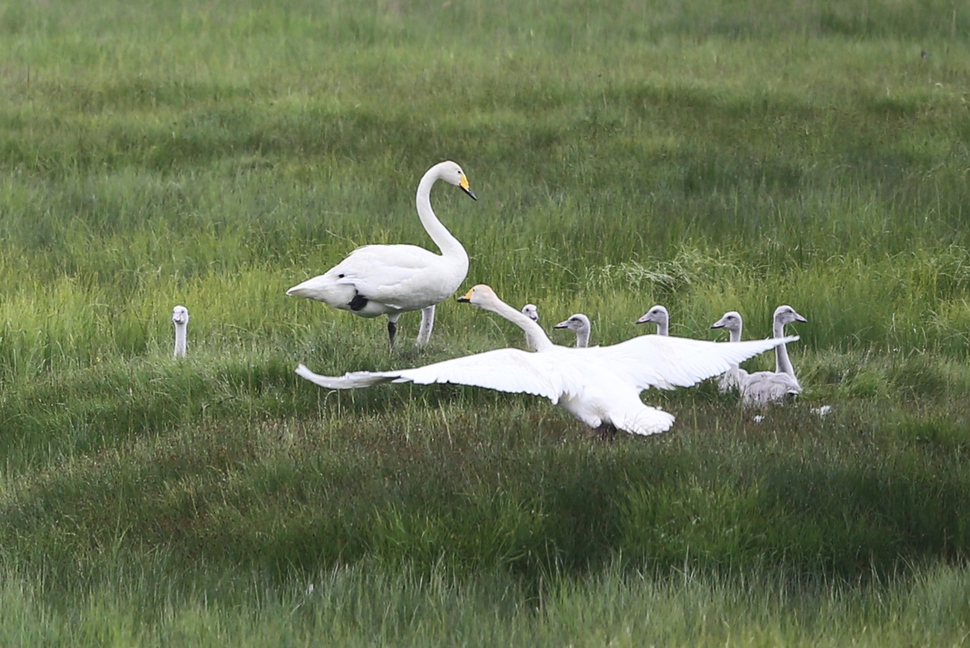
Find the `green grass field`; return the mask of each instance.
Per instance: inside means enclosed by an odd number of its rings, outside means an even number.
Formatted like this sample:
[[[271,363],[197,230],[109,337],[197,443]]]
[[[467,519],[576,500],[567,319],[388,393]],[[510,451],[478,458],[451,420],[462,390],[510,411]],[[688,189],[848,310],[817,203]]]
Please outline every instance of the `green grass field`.
[[[970,10],[951,0],[660,3],[449,0],[305,3],[49,0],[0,8],[0,645],[236,646],[371,645],[564,646],[809,646],[966,645],[970,626]],[[440,304],[432,344],[416,350],[417,313],[401,317],[398,349],[389,352],[382,320],[367,320],[283,293],[366,243],[431,244],[416,217],[413,194],[424,170],[446,158],[462,164],[478,202],[440,183],[431,194],[435,210],[472,256],[466,286],[486,282],[511,304],[537,303],[546,327],[578,310],[592,316],[594,343],[611,344],[645,332],[632,322],[656,302],[669,307],[672,335],[723,340],[707,327],[729,309],[743,312],[747,338],[767,337],[773,307],[787,302],[808,318],[790,351],[805,392],[796,404],[764,410],[762,423],[712,384],[643,396],[679,417],[666,435],[598,443],[570,415],[542,400],[460,387],[395,385],[342,393],[321,390],[292,373],[300,361],[321,373],[406,367],[524,342],[518,328],[494,316],[454,302]],[[171,311],[177,303],[190,309],[188,358],[173,361]],[[751,371],[774,366],[770,353],[744,364]]]

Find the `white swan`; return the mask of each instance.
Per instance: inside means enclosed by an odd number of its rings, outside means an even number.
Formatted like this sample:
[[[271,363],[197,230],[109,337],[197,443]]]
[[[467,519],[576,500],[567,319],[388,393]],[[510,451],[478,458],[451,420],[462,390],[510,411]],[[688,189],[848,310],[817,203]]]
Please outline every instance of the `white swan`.
[[[802,388],[797,380],[784,343],[775,346],[776,360],[776,368],[774,372],[768,371],[756,372],[749,375],[742,385],[742,400],[745,405],[757,405],[781,401],[802,392]],[[782,305],[775,310],[773,318],[773,331],[774,339],[784,339],[784,325],[796,322],[807,323],[806,319],[797,313],[791,306]]]
[[[736,311],[729,311],[709,327],[712,329],[723,328],[729,332],[729,339],[732,343],[741,341],[743,325],[742,316]],[[747,371],[739,368],[738,364],[732,364],[730,370],[719,377],[718,383],[720,392],[725,393],[732,390],[741,391],[749,376]]]
[[[639,318],[636,322],[637,324],[650,323],[655,323],[657,326],[657,334],[664,336],[669,335],[669,314],[666,308],[661,305],[655,305],[646,313]]]
[[[568,329],[574,331],[576,336],[576,348],[583,348],[588,347],[591,331],[591,323],[589,319],[585,314],[579,313],[570,316],[568,319],[557,324],[552,328],[559,329]]]
[[[175,334],[174,357],[182,357],[186,356],[187,344],[187,326],[189,319],[189,313],[186,307],[180,305],[176,305],[173,310],[172,320],[175,328]]]
[[[425,173],[418,186],[416,198],[417,211],[422,225],[441,251],[440,255],[414,245],[369,245],[356,249],[345,259],[322,275],[310,279],[288,290],[285,294],[317,300],[366,318],[385,315],[390,344],[394,344],[397,322],[402,312],[422,310],[422,320],[416,344],[423,345],[429,340],[433,327],[435,305],[452,295],[464,280],[468,271],[469,259],[462,245],[438,220],[430,204],[430,190],[438,179],[459,187],[472,198],[476,199],[460,166],[448,160],[434,166]]]
[[[521,310],[521,312],[534,322],[538,323],[539,319],[540,319],[538,310],[536,305],[529,303],[524,306]],[[533,351],[539,350],[536,348],[540,343],[534,336],[526,332],[525,336],[526,340],[526,347]],[[545,336],[544,331],[542,336]]]
[[[538,352],[532,353],[507,347],[410,369],[375,372],[350,372],[339,378],[317,375],[301,364],[296,370],[299,375],[323,387],[334,389],[361,388],[387,382],[413,382],[417,384],[451,383],[468,385],[515,393],[527,393],[546,398],[562,407],[604,437],[613,437],[617,428],[633,434],[647,435],[667,431],[674,421],[673,415],[643,404],[639,392],[651,387],[668,389],[690,386],[706,378],[726,371],[729,366],[773,347],[783,341],[773,339],[732,344],[650,335],[641,336],[611,346],[576,349],[554,345],[537,324],[519,311],[500,300],[488,286],[478,284],[459,299],[500,315],[519,326],[538,343]]]

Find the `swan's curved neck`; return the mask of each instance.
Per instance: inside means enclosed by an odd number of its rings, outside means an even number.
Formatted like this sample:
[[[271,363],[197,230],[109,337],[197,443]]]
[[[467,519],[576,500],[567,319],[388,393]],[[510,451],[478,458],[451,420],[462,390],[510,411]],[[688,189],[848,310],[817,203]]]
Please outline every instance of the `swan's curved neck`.
[[[729,329],[729,342],[733,343],[741,341],[742,329],[740,325],[736,328]],[[735,380],[736,384],[740,377],[739,370],[739,363],[733,363],[727,373]]]
[[[796,378],[793,367],[788,355],[786,346],[783,342],[775,347],[776,359],[776,373],[785,373],[794,378]],[[773,334],[775,338],[779,338],[784,337],[784,324],[779,321],[775,321],[773,325]]]
[[[547,350],[555,346],[539,324],[513,307],[497,298],[479,306],[484,309],[499,315],[520,327],[524,332],[530,345],[536,351],[542,351]]]
[[[591,333],[590,328],[584,327],[577,332],[577,342],[576,344],[577,348],[584,348],[588,347]]]
[[[184,357],[186,354],[187,342],[186,337],[187,327],[184,323],[175,325],[175,338],[174,357]]]
[[[657,334],[663,336],[669,336],[669,320],[665,318],[657,323]]]
[[[467,254],[460,242],[447,230],[434,213],[430,201],[430,194],[432,186],[439,179],[440,165],[436,165],[426,172],[419,183],[416,196],[416,205],[420,221],[430,237],[440,249],[444,257],[454,259],[458,262],[464,264],[467,271],[468,259]]]

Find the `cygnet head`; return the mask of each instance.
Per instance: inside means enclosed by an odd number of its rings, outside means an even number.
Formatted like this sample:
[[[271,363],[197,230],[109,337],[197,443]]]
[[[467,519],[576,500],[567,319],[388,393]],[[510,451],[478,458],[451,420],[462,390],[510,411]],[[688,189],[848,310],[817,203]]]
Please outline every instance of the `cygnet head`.
[[[742,319],[740,314],[735,311],[730,311],[726,313],[718,320],[709,327],[712,329],[722,328],[730,332],[740,332],[742,329]]]
[[[189,320],[189,313],[186,307],[179,305],[177,305],[173,310],[172,320],[176,327],[186,325]]]
[[[796,322],[807,323],[807,319],[800,315],[789,305],[782,305],[777,308],[774,313],[774,322],[784,325]]]
[[[437,177],[447,182],[460,188],[473,199],[477,200],[477,198],[470,188],[468,180],[460,166],[456,163],[451,161],[445,161],[436,165],[437,171]]]
[[[534,321],[537,322],[539,321],[539,315],[538,310],[536,304],[527,304],[523,307],[521,312]]]
[[[576,347],[584,347],[588,345],[591,329],[591,323],[589,319],[585,314],[578,313],[572,315],[567,319],[555,325],[554,329],[568,329],[575,332],[577,340]]]
[[[659,334],[664,335],[668,335],[669,318],[669,314],[666,308],[661,305],[655,305],[646,313],[639,318],[636,322],[638,324],[651,323],[655,323]]]

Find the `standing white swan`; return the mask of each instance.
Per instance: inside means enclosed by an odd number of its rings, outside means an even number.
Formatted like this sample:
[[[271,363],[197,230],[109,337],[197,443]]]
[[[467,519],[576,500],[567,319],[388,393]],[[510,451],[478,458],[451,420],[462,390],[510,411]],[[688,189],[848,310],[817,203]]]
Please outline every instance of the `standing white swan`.
[[[576,336],[576,348],[583,348],[588,347],[591,333],[591,323],[589,319],[585,314],[579,313],[570,316],[568,319],[557,324],[552,328],[559,329],[568,329],[573,331]]]
[[[719,377],[719,390],[722,394],[732,390],[743,391],[743,387],[749,376],[747,371],[739,368],[738,364],[732,364],[730,370]],[[729,342],[740,342],[742,333],[743,323],[741,315],[736,311],[729,311],[709,327],[712,329],[723,328],[729,332]]]
[[[786,345],[782,343],[775,347],[776,359],[776,368],[774,372],[764,371],[750,374],[743,384],[742,392],[744,405],[756,405],[780,401],[803,392],[799,383],[788,355]],[[773,312],[773,339],[784,339],[784,327],[794,322],[807,323],[807,319],[800,315],[790,305],[781,305]]]
[[[422,225],[441,251],[440,255],[414,245],[369,245],[356,249],[345,259],[322,275],[310,279],[288,290],[285,294],[317,300],[366,318],[385,315],[390,345],[394,345],[397,322],[402,312],[422,310],[422,320],[416,344],[422,345],[428,342],[433,328],[435,305],[451,296],[465,279],[469,264],[468,255],[461,244],[436,217],[430,202],[431,188],[437,180],[443,180],[460,188],[472,198],[477,200],[460,165],[446,160],[430,168],[419,181],[416,197],[417,210]]]
[[[174,358],[185,357],[187,349],[187,326],[189,319],[189,313],[186,307],[180,305],[176,305],[173,310],[172,320],[175,328]]]
[[[657,335],[669,336],[669,314],[666,308],[661,305],[655,305],[646,313],[639,318],[636,322],[637,324],[650,323],[655,323],[657,326]]]
[[[605,438],[612,438],[617,428],[633,434],[646,435],[667,431],[674,421],[673,415],[643,404],[639,392],[651,387],[668,389],[691,386],[704,379],[723,372],[731,365],[797,337],[725,344],[706,341],[650,335],[640,336],[615,345],[577,349],[553,345],[539,325],[517,310],[500,300],[488,285],[477,285],[458,299],[505,317],[537,340],[539,349],[534,353],[508,348],[499,349],[436,363],[422,367],[392,371],[348,373],[341,377],[329,377],[315,374],[301,364],[296,370],[299,375],[323,387],[334,389],[363,388],[386,382],[413,382],[417,384],[451,383],[475,386],[511,393],[527,393],[546,398],[562,407]]]

